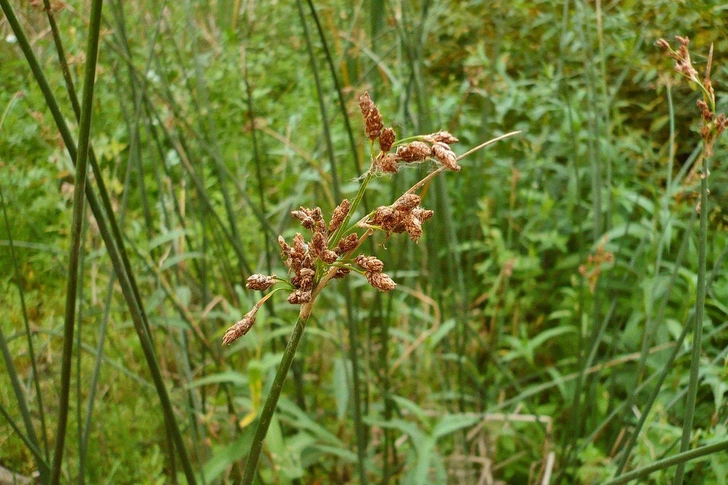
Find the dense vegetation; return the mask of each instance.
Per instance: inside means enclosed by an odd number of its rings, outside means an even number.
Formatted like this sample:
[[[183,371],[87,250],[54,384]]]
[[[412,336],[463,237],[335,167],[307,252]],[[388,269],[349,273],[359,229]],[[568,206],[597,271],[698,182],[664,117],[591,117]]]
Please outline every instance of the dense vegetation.
[[[724,144],[717,140],[709,178],[703,177],[700,90],[677,74],[657,39],[688,35],[693,64],[703,78],[713,44],[711,70],[718,113],[728,112],[728,14],[719,2],[646,1],[642,2],[429,2],[238,2],[104,2],[100,24],[98,64],[85,71],[95,39],[91,2],[50,2],[55,36],[42,2],[0,0],[0,190],[3,218],[0,222],[0,345],[5,360],[0,382],[0,465],[26,476],[37,470],[46,481],[58,471],[62,483],[186,483],[229,483],[242,477],[259,414],[299,310],[275,295],[263,308],[252,331],[229,347],[221,345],[222,336],[261,296],[244,288],[250,273],[286,275],[276,238],[302,231],[291,210],[320,206],[327,220],[340,200],[355,194],[371,157],[357,100],[367,90],[401,138],[446,129],[459,138],[458,154],[507,132],[520,133],[463,159],[461,173],[444,173],[424,188],[422,204],[435,212],[418,244],[406,237],[377,235],[363,247],[383,260],[398,289],[382,294],[353,276],[330,286],[321,296],[306,329],[265,442],[258,479],[263,483],[601,483],[656,463],[637,483],[666,483],[682,471],[668,460],[687,450],[726,450],[728,322],[728,273],[721,267],[728,245],[728,180]],[[390,203],[433,168],[425,165],[372,179],[362,208]],[[727,483],[728,454],[699,452],[683,468],[688,483]],[[50,87],[43,94],[10,17],[16,18]],[[75,153],[89,122],[92,152],[86,161]],[[74,163],[91,164],[85,198]],[[84,78],[96,76],[93,98],[83,98]],[[69,71],[65,80],[57,52],[60,39]],[[68,412],[68,426],[57,426],[64,407]],[[57,100],[63,121],[54,115],[50,98]],[[54,449],[63,435],[63,462]],[[61,397],[68,376],[70,402]],[[79,95],[68,95],[69,78]]]

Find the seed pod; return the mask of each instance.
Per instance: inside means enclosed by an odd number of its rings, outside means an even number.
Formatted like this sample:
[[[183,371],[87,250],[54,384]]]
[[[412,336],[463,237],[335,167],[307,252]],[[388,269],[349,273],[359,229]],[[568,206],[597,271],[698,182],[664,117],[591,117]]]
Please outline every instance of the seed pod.
[[[393,289],[397,286],[395,282],[387,275],[383,273],[379,272],[367,272],[365,275],[369,283],[375,288],[381,291],[389,291]]]
[[[431,143],[441,142],[449,145],[450,144],[458,142],[458,139],[448,132],[446,131],[440,131],[438,132],[424,136],[423,139]]]
[[[399,163],[400,159],[397,155],[391,154],[380,153],[377,157],[374,164],[374,168],[379,171],[385,173],[397,173],[399,170]]]
[[[394,142],[396,138],[396,133],[390,126],[382,131],[379,137],[379,142],[380,148],[382,152],[387,152],[391,149]]]
[[[333,233],[337,231],[340,227],[349,212],[351,205],[349,199],[344,199],[335,209],[332,216],[331,220],[329,224],[329,233]]]
[[[384,266],[383,262],[377,258],[373,256],[369,256],[359,255],[355,260],[356,264],[362,268],[367,271],[376,272],[381,272]]]
[[[438,160],[441,164],[450,170],[456,171],[460,171],[461,167],[457,163],[457,155],[450,149],[449,145],[439,142],[435,142],[432,147],[432,153]]]
[[[247,313],[244,317],[229,328],[223,336],[223,345],[228,345],[247,333],[252,327],[255,322],[256,315],[259,308],[260,307],[256,305],[252,310]]]
[[[247,280],[246,286],[248,289],[264,291],[268,289],[275,284],[277,280],[273,274],[273,276],[269,276],[261,274],[252,274]]]
[[[420,205],[421,199],[418,195],[411,193],[407,194],[403,194],[393,205],[394,210],[403,211],[410,212],[416,207]]]
[[[397,148],[397,155],[402,161],[409,162],[417,162],[426,160],[432,153],[431,147],[424,143],[419,141],[415,141]]]

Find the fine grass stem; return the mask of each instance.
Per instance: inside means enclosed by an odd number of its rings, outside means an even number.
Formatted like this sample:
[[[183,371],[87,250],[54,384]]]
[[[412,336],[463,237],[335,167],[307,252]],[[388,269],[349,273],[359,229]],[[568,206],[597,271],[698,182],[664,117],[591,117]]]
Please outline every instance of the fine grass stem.
[[[71,371],[74,341],[74,328],[78,290],[79,264],[82,231],[88,168],[91,121],[93,106],[93,99],[101,20],[102,0],[94,0],[91,5],[83,91],[76,163],[75,189],[73,199],[72,220],[70,234],[71,239],[68,269],[68,282],[66,290],[66,301],[61,371],[61,383],[55,449],[50,483],[54,485],[60,483],[61,470],[65,444],[69,406]]]

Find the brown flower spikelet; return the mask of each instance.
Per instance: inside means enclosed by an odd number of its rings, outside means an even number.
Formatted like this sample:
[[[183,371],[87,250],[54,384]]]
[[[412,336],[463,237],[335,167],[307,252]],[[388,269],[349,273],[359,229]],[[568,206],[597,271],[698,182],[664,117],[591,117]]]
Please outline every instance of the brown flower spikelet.
[[[404,219],[404,226],[405,230],[409,235],[411,240],[416,242],[423,234],[421,226],[422,222],[416,217],[412,216]]]
[[[396,138],[396,134],[392,127],[388,127],[382,131],[379,137],[379,142],[380,148],[382,152],[388,152],[392,147]]]
[[[402,161],[409,162],[418,162],[426,160],[432,153],[431,147],[424,143],[417,140],[406,145],[400,146],[397,149],[396,154]]]
[[[348,199],[344,199],[335,209],[332,216],[331,220],[329,224],[329,233],[333,233],[337,231],[340,227],[349,212],[351,205],[350,201]]]
[[[367,271],[376,272],[381,272],[384,266],[383,262],[376,257],[372,256],[359,255],[355,260],[356,264],[362,268]]]
[[[422,199],[417,195],[412,193],[406,193],[401,196],[392,206],[395,210],[402,211],[411,211],[419,205]]]
[[[439,131],[439,132],[427,135],[422,138],[429,143],[441,142],[449,145],[450,144],[457,143],[459,140],[447,131]]]
[[[297,289],[288,296],[287,301],[291,304],[300,304],[310,302],[312,295],[311,291],[306,291]]]
[[[359,97],[359,106],[363,117],[366,118],[367,113],[372,109],[376,107],[375,106],[368,92],[366,91]]]
[[[358,242],[358,235],[355,233],[351,233],[346,237],[341,239],[337,244],[334,250],[338,255],[342,255],[349,252],[357,246]]]
[[[400,160],[398,156],[392,154],[380,153],[377,157],[374,163],[374,168],[379,171],[385,173],[397,173],[399,170],[399,165],[398,163]]]
[[[261,274],[252,274],[247,280],[246,286],[248,289],[264,291],[268,289],[276,283],[276,279],[275,275],[268,276]]]
[[[380,206],[375,211],[369,222],[369,224],[382,227],[386,232],[392,232],[398,221],[397,211],[395,211],[392,207],[386,206]]]
[[[385,273],[368,271],[364,274],[371,286],[381,291],[388,291],[392,290],[397,286],[395,282],[387,275]]]
[[[381,114],[376,106],[372,101],[367,91],[360,98],[359,103],[361,111],[365,121],[365,131],[368,138],[373,141],[379,137],[384,126],[382,120]]]
[[[291,280],[291,282],[297,288],[302,290],[307,291],[312,289],[315,275],[315,271],[310,268],[301,268],[297,273]]]
[[[255,322],[255,318],[259,307],[256,305],[253,309],[246,314],[242,319],[234,324],[229,328],[227,330],[223,337],[222,345],[228,345],[247,333],[252,327]]]
[[[327,249],[326,242],[326,237],[320,232],[315,232],[311,240],[310,246],[309,246],[315,257],[319,257]]]
[[[304,228],[311,230],[315,227],[315,221],[311,216],[309,210],[301,206],[300,209],[291,212],[291,216],[299,220]]]
[[[456,171],[460,171],[461,167],[457,163],[457,156],[450,148],[447,144],[441,142],[437,142],[433,144],[432,149],[433,154],[441,164],[450,170]]]
[[[326,249],[320,256],[320,259],[326,263],[328,264],[332,264],[337,260],[339,255],[334,251]]]
[[[334,279],[339,279],[344,277],[349,274],[351,270],[347,268],[338,268],[332,277]]]
[[[414,209],[413,209],[412,213],[414,217],[416,217],[422,222],[423,222],[429,219],[434,215],[434,211],[428,209],[420,208],[422,207],[418,207]]]

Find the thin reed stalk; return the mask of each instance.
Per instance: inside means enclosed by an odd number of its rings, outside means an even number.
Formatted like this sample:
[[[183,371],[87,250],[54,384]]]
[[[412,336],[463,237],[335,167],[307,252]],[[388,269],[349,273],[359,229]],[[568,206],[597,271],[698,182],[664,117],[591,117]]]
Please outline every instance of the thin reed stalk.
[[[94,0],[91,5],[83,91],[76,163],[75,189],[73,199],[72,219],[70,233],[71,240],[68,267],[68,281],[66,291],[66,301],[61,369],[61,388],[59,396],[59,405],[55,448],[50,483],[54,485],[60,483],[61,472],[65,443],[69,406],[71,371],[74,341],[73,337],[78,293],[79,263],[85,199],[85,193],[87,181],[91,120],[93,108],[93,99],[103,0]]]

